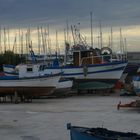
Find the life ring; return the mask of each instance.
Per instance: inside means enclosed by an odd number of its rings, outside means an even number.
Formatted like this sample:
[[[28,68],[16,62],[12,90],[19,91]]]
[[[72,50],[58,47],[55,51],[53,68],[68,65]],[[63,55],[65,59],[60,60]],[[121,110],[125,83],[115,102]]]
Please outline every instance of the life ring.
[[[108,47],[105,47],[101,48],[101,54],[104,55],[108,55],[112,54],[112,50]]]

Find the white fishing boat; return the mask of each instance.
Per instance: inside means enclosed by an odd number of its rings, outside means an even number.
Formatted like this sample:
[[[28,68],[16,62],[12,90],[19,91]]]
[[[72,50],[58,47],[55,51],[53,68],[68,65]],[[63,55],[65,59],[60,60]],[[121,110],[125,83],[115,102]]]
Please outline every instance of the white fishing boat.
[[[44,75],[40,72],[39,71],[39,66],[37,65],[33,65],[31,64],[27,65],[23,64],[25,65],[19,65],[18,68],[18,76],[1,76],[0,79],[0,93],[14,93],[16,92],[22,94],[39,94],[37,95],[45,94],[45,95],[49,94],[57,87],[60,77],[60,73],[48,75]]]
[[[70,66],[58,67],[52,67],[44,66],[44,72],[47,74],[54,74],[58,72],[63,72],[62,77],[65,78],[77,80],[90,81],[88,80],[97,81],[104,81],[106,82],[119,80],[127,64],[127,61],[125,60],[113,60],[111,55],[97,55],[97,52],[96,54],[95,50],[78,50],[73,52],[73,64],[69,65]]]
[[[33,64],[20,64],[16,66],[10,65],[3,65],[4,74],[7,76],[17,76],[21,78],[28,78],[40,76],[44,76],[55,75],[59,73],[61,73],[62,76],[62,71],[58,69],[59,70],[55,70],[55,74],[54,72],[46,72],[46,69],[44,69],[48,66],[47,65],[43,63],[39,63],[35,64],[31,63]],[[72,81],[67,79],[62,78],[61,80],[61,77],[56,87],[57,89],[70,88],[72,87]]]

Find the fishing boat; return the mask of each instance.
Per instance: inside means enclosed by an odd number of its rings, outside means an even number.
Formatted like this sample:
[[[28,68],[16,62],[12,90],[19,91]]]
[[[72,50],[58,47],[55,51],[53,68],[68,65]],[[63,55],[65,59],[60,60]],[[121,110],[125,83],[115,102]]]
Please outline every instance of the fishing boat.
[[[55,75],[59,73],[61,73],[62,76],[62,72],[63,71],[59,70],[54,73],[50,72],[51,73],[46,72],[45,67],[49,66],[48,65],[43,63],[37,63],[35,64],[32,63],[28,64],[20,64],[16,66],[12,65],[3,65],[3,71],[6,76],[11,76],[12,79],[12,75],[14,79],[15,76],[19,76],[21,78],[28,78],[26,77],[30,78],[29,77],[31,78],[32,77],[44,75],[44,76]],[[70,88],[72,87],[72,81],[67,79],[61,78],[60,79],[56,87],[57,89],[61,89]],[[26,72],[27,71],[29,72]]]
[[[58,82],[60,78],[60,76],[52,75],[50,76],[44,76],[28,78],[20,78],[16,77],[12,78],[14,77],[12,76],[11,80],[9,76],[5,76],[0,78],[0,93],[15,93],[15,92],[19,93],[23,93],[30,94],[28,93],[37,94],[35,93],[42,95],[40,94],[45,93],[47,96],[47,92],[51,92],[50,91],[55,89],[57,86]]]
[[[83,127],[75,126],[71,126],[71,124],[67,124],[67,129],[70,130],[70,136],[71,140],[138,140],[140,139],[140,135],[136,133],[128,132],[121,132],[109,130],[105,128],[91,128]]]
[[[66,79],[71,79],[74,81],[87,82],[92,81],[109,83],[113,84],[118,80],[120,79],[123,72],[127,64],[127,61],[125,60],[120,60],[116,59],[114,60],[111,55],[99,55],[97,49],[85,49],[83,50],[79,48],[80,49],[77,49],[73,50],[73,60],[71,64],[69,65],[60,66],[52,67],[45,66],[44,69],[45,73],[48,74],[54,74],[58,72],[63,72],[62,77]]]
[[[47,95],[51,93],[51,95],[53,90],[57,87],[60,77],[61,74],[60,73],[48,75],[43,75],[39,70],[39,66],[37,65],[28,64],[18,65],[18,75],[16,76],[1,76],[0,79],[0,93],[9,93],[13,94],[16,93],[20,94],[41,95]]]

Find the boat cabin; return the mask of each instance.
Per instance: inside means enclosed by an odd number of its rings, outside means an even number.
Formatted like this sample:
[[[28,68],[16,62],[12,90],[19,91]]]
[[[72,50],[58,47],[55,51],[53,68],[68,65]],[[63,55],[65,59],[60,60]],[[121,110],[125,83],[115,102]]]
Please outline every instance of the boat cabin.
[[[19,73],[19,78],[32,77],[34,77],[39,76],[43,74],[42,72],[42,68],[39,68],[43,65],[37,64],[21,64],[17,66],[16,66],[15,70]]]
[[[94,49],[92,50],[78,50],[73,52],[73,65],[76,66],[87,65],[92,64],[96,64],[101,63],[101,58],[99,58],[99,57]]]

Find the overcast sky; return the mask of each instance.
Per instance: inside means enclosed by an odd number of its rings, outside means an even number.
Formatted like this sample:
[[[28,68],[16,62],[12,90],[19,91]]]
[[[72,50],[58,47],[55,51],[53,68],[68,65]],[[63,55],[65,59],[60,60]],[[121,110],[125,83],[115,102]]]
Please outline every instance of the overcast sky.
[[[44,25],[48,25],[59,26],[66,25],[66,20],[68,20],[70,24],[75,24],[79,22],[84,25],[80,26],[85,29],[90,27],[90,21],[89,14],[92,10],[93,14],[93,25],[98,27],[97,22],[101,20],[104,26],[121,27],[127,28],[127,33],[131,31],[136,32],[133,30],[136,26],[139,27],[140,21],[140,0],[0,0],[0,25],[6,27],[22,27]],[[133,37],[137,38],[136,42],[134,46],[137,46],[139,42],[137,42],[139,38],[138,33],[136,36],[136,33]],[[130,46],[132,42],[134,43],[135,41],[131,39]]]
[[[94,19],[95,21],[100,20],[108,22],[111,24],[124,25],[132,25],[139,24],[140,20],[140,0],[0,0],[0,21],[1,25],[17,25],[34,24],[53,23],[57,24],[57,22],[60,23],[67,19],[73,19],[73,20],[77,18],[79,19],[81,18],[86,19],[90,11],[92,11],[94,15]]]

